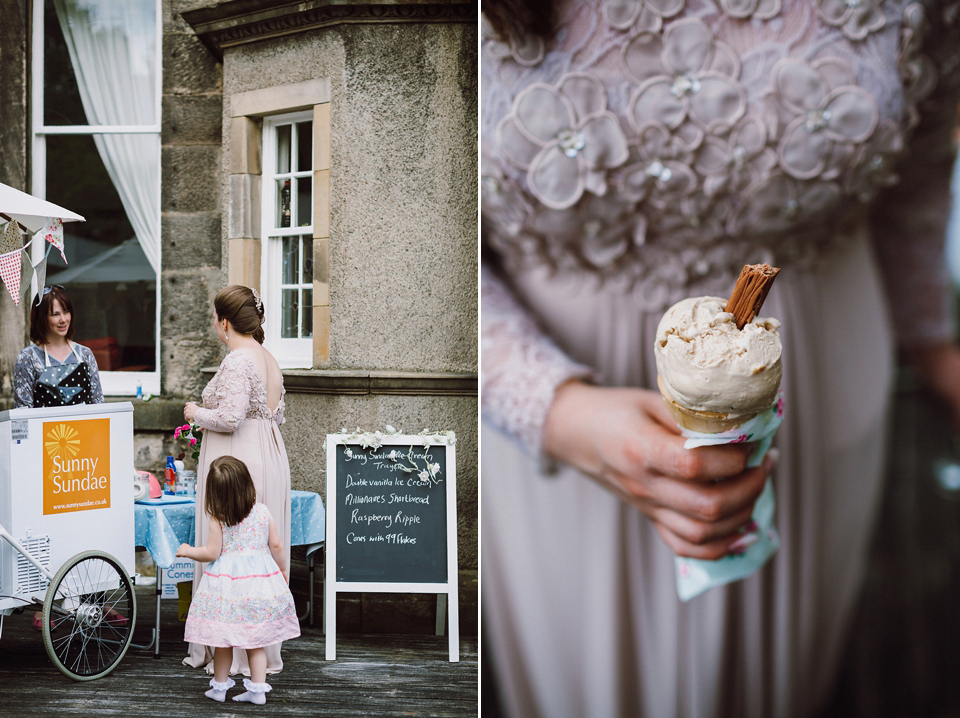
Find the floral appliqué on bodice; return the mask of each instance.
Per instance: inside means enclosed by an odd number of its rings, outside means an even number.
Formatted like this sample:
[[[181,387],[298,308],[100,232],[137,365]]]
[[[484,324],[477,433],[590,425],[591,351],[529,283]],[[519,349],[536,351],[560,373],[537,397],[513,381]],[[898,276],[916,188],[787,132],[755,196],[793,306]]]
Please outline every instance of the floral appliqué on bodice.
[[[638,308],[657,313],[687,295],[727,296],[743,264],[765,262],[796,271],[816,266],[837,246],[867,232],[874,208],[894,213],[907,227],[874,223],[873,232],[883,268],[896,271],[894,316],[901,341],[930,341],[950,333],[946,274],[929,269],[943,266],[942,237],[933,236],[939,220],[948,210],[924,182],[924,167],[942,167],[954,118],[960,65],[956,0],[564,0],[558,3],[559,30],[551,40],[498,37],[489,21],[483,23],[481,106],[481,190],[482,242],[496,256],[501,274],[484,265],[481,284],[484,416],[535,452],[555,387],[570,377],[590,377],[593,371],[566,356],[509,287],[510,281],[530,269],[597,279],[607,291],[627,293]],[[897,204],[877,197],[912,171],[898,191]]]
[[[239,523],[233,526],[224,526],[222,532],[223,536],[221,553],[231,553],[247,551],[266,551],[268,547],[269,525],[269,511],[264,504],[255,503],[249,514]]]
[[[547,52],[534,41],[497,38],[488,23],[484,27],[482,210],[486,240],[512,268],[542,264],[562,272],[589,272],[643,297],[651,311],[664,308],[698,284],[717,291],[729,289],[743,264],[766,261],[782,267],[813,264],[845,230],[862,222],[879,191],[897,181],[896,165],[919,118],[918,104],[930,94],[936,81],[935,65],[920,54],[925,19],[921,3],[885,0],[585,0],[561,5],[562,28]]]
[[[284,420],[284,389],[276,411],[271,411],[268,404],[266,387],[263,378],[253,361],[241,350],[234,350],[225,357],[215,375],[202,392],[203,408],[198,408],[195,421],[203,428],[221,432],[233,432],[245,419],[274,420],[279,426]]]

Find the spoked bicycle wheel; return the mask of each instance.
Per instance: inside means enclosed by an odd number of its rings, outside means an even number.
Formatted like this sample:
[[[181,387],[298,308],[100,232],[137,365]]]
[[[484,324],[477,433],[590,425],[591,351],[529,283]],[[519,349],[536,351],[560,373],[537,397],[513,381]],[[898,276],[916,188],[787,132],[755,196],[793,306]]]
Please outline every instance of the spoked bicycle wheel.
[[[106,675],[115,668],[125,654],[131,642],[136,618],[136,597],[130,580],[119,561],[108,554],[89,550],[72,557],[57,572],[48,588],[43,605],[43,638],[48,655],[61,672],[78,681],[92,680]]]

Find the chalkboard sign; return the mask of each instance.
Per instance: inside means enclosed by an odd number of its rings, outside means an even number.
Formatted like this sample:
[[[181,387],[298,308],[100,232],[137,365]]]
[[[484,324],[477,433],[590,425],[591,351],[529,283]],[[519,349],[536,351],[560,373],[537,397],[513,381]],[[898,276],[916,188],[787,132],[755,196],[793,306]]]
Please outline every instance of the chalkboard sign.
[[[336,538],[336,581],[355,581],[439,583],[447,581],[446,504],[446,452],[444,447],[415,445],[406,447],[386,444],[375,450],[340,444],[336,446],[336,520],[338,527]]]
[[[456,467],[453,432],[412,435],[356,433],[326,436],[326,497],[327,517],[325,598],[326,660],[335,660],[336,594],[342,592],[436,593],[438,597],[437,634],[442,632],[444,612],[449,615],[450,661],[459,661],[456,537]]]

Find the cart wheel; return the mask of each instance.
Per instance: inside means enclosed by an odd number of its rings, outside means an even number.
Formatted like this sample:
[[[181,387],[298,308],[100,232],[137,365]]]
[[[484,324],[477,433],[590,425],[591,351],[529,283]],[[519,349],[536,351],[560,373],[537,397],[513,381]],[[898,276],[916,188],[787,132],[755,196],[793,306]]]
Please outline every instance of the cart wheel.
[[[48,655],[60,671],[74,680],[83,681],[99,678],[109,673],[122,659],[131,643],[136,616],[136,597],[129,578],[118,560],[106,553],[90,551],[73,556],[57,572],[48,588],[43,605],[43,638]]]

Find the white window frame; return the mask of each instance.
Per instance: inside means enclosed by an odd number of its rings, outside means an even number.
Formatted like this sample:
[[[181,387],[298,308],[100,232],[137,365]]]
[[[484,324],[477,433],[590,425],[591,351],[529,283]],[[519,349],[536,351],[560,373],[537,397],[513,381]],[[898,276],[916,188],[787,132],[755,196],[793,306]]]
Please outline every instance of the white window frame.
[[[52,135],[77,135],[150,133],[161,136],[162,78],[162,38],[163,16],[162,0],[156,0],[156,93],[157,123],[152,125],[120,126],[98,125],[72,125],[64,126],[44,124],[44,34],[45,0],[33,0],[32,55],[32,118],[31,122],[32,140],[31,195],[46,199],[46,137]],[[104,395],[113,396],[134,396],[139,385],[143,392],[156,395],[160,395],[161,337],[161,279],[159,271],[156,278],[155,356],[155,371],[149,372],[99,371]],[[44,242],[34,242],[31,248],[33,262],[40,261],[45,251]],[[157,166],[161,176],[158,186],[159,195],[162,178],[162,165],[158,155]],[[83,208],[68,208],[81,213]],[[156,205],[160,214],[159,196]],[[160,216],[156,219],[160,227]]]
[[[309,246],[312,253],[314,226],[314,199],[316,191],[312,153],[310,170],[290,171],[291,177],[309,177],[311,181],[310,225],[294,227],[298,210],[296,193],[291,192],[291,226],[286,228],[275,227],[277,199],[277,155],[277,126],[291,124],[291,157],[297,157],[295,124],[310,120],[312,142],[316,141],[313,111],[303,111],[265,117],[262,130],[261,221],[261,292],[265,306],[265,345],[275,357],[282,368],[311,368],[313,360],[313,337],[286,339],[280,337],[281,314],[282,241],[278,238],[286,236],[309,236]],[[301,252],[301,267],[304,259]]]

